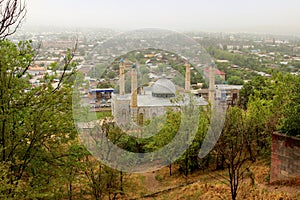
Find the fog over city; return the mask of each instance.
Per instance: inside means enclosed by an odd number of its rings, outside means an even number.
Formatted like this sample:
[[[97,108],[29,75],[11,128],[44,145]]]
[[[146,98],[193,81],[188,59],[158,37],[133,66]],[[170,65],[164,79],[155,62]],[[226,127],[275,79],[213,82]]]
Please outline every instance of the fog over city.
[[[209,1],[203,0],[187,0],[183,1],[165,0],[162,1],[158,0],[147,1],[137,0],[56,0],[31,0],[27,2],[27,15],[22,27],[66,27],[70,28],[81,27],[89,27],[121,29],[132,29],[150,27],[173,29],[181,31],[200,31],[235,32],[252,32],[300,35],[300,27],[299,23],[300,15],[299,9],[300,5],[300,1],[296,0],[266,0],[262,1],[258,0],[245,1],[237,0],[213,0]]]

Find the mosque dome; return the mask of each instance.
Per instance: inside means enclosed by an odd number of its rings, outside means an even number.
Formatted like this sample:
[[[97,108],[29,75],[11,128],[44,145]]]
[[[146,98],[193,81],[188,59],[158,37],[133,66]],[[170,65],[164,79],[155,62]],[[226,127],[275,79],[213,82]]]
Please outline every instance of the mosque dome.
[[[165,98],[174,97],[176,92],[176,88],[173,82],[169,80],[166,78],[163,78],[159,79],[153,84],[152,89],[152,96],[157,97],[161,97]]]

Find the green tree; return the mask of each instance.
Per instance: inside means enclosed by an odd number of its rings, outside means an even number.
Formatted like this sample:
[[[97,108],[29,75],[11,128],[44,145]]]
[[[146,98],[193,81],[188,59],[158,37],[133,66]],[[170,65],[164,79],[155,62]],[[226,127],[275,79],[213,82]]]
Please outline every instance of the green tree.
[[[83,167],[83,171],[87,179],[86,183],[87,189],[91,195],[95,199],[103,199],[106,195],[110,199],[115,199],[117,194],[121,193],[123,189],[123,179],[124,175],[118,171],[110,168],[104,165],[89,154],[87,152],[84,156],[84,162],[82,163]],[[95,127],[89,131],[90,136],[92,136],[95,141],[100,144],[105,143],[109,141],[115,144],[123,145],[121,140],[125,135],[120,128],[115,125],[109,118],[104,118],[102,127]],[[109,156],[109,151],[108,153],[102,156]],[[102,137],[102,134],[106,136],[107,137]],[[101,148],[101,145],[98,147]]]
[[[275,93],[273,101],[274,107],[277,111],[276,113],[280,116],[278,129],[283,133],[287,134],[287,135],[299,137],[300,135],[300,78],[296,76],[289,74],[283,74],[279,73],[274,76],[274,83],[273,81]]]
[[[177,133],[179,129],[180,123],[181,114],[179,112],[171,111],[173,110],[168,110],[166,114],[166,120],[164,124],[162,126],[161,122],[164,122],[163,117],[157,117],[156,119],[152,119],[152,122],[149,124],[155,127],[149,129],[151,133],[152,132],[158,128],[156,127],[161,127],[161,128],[157,134],[147,140],[146,141],[144,146],[145,152],[152,152],[157,150],[163,147],[169,143],[174,137]],[[171,163],[173,161],[168,158],[172,157],[166,153],[165,158],[166,160]],[[170,177],[172,174],[172,164],[170,164],[169,167],[169,171]]]
[[[215,148],[220,154],[224,156],[225,167],[228,171],[228,178],[221,176],[230,184],[231,194],[232,200],[235,200],[237,197],[239,185],[245,174],[247,167],[245,166],[247,161],[249,160],[249,156],[246,143],[248,141],[246,128],[245,123],[245,112],[241,109],[236,107],[232,107],[227,111],[225,125],[222,133]]]
[[[250,104],[252,98],[258,101],[264,102],[265,106],[268,105],[269,108],[272,115],[269,115],[269,117],[267,125],[269,132],[272,131],[278,130],[289,135],[295,136],[299,135],[299,107],[299,77],[290,74],[284,73],[273,73],[271,79],[261,78],[263,77],[258,77],[248,83],[244,84],[244,86],[240,93],[239,105],[243,108],[247,108]]]
[[[112,79],[116,77],[117,75],[117,73],[113,71],[109,71],[107,74],[107,77],[110,79]]]
[[[196,171],[201,167],[208,167],[208,161],[210,156],[209,155],[205,158],[200,161],[198,157],[200,149],[204,139],[206,133],[207,133],[210,117],[210,113],[207,108],[199,108],[200,115],[199,115],[197,132],[196,133],[195,137],[191,144],[184,154],[175,162],[180,165],[179,166],[179,170],[184,173],[185,176],[188,176],[188,174],[191,174]]]
[[[260,97],[261,96],[266,99],[267,98],[269,98],[273,95],[271,94],[266,94],[264,90],[264,88],[265,88],[270,85],[270,81],[267,79],[261,76],[258,76],[249,82],[245,83],[239,93],[239,97],[238,104],[241,108],[246,109],[250,98],[252,96],[256,93],[254,92],[257,91],[257,96],[259,92]]]
[[[238,76],[230,76],[232,77],[228,78],[227,82],[229,83],[227,84],[238,85],[243,85],[244,82],[243,79]]]
[[[25,198],[52,197],[59,194],[51,192],[51,187],[57,187],[54,181],[58,181],[47,169],[51,170],[49,167],[60,157],[63,151],[64,144],[75,138],[75,132],[72,120],[71,97],[71,86],[67,80],[69,75],[63,73],[57,88],[53,88],[50,82],[43,80],[43,84],[35,88],[31,88],[28,82],[23,78],[31,64],[34,55],[34,51],[31,47],[31,42],[20,42],[16,45],[8,40],[2,40],[0,43],[0,139],[0,162],[9,167],[7,172],[10,188],[1,194],[10,198],[16,198],[23,199]],[[72,61],[73,55],[72,51],[69,51],[64,61],[64,70],[75,65]],[[46,168],[42,169],[43,165]]]
[[[256,158],[264,154],[270,155],[271,139],[271,134],[276,127],[276,125],[272,124],[272,120],[275,114],[272,111],[272,101],[268,100],[251,97],[250,101],[248,102],[245,119],[244,123],[247,131],[247,135],[246,146],[248,150],[249,156],[251,161],[256,161]]]
[[[97,84],[97,88],[112,88],[115,86],[107,82],[103,83],[102,84],[101,82]]]

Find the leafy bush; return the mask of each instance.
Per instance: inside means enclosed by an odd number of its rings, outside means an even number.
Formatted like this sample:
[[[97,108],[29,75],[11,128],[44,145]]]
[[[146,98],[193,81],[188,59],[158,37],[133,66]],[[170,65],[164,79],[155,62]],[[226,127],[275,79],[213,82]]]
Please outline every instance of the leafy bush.
[[[284,108],[283,113],[283,117],[281,120],[280,131],[290,136],[299,137],[300,137],[300,78],[293,76],[295,77],[291,77],[291,81],[288,87],[289,87],[289,99],[283,108]]]

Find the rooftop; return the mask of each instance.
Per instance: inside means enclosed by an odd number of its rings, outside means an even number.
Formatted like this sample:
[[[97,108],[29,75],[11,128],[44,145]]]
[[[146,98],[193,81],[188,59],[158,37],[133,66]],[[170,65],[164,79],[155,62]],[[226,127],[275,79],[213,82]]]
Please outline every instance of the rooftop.
[[[175,95],[176,91],[176,87],[175,87],[174,83],[166,78],[162,78],[158,80],[153,84],[152,89],[152,93],[157,94],[170,94]]]

